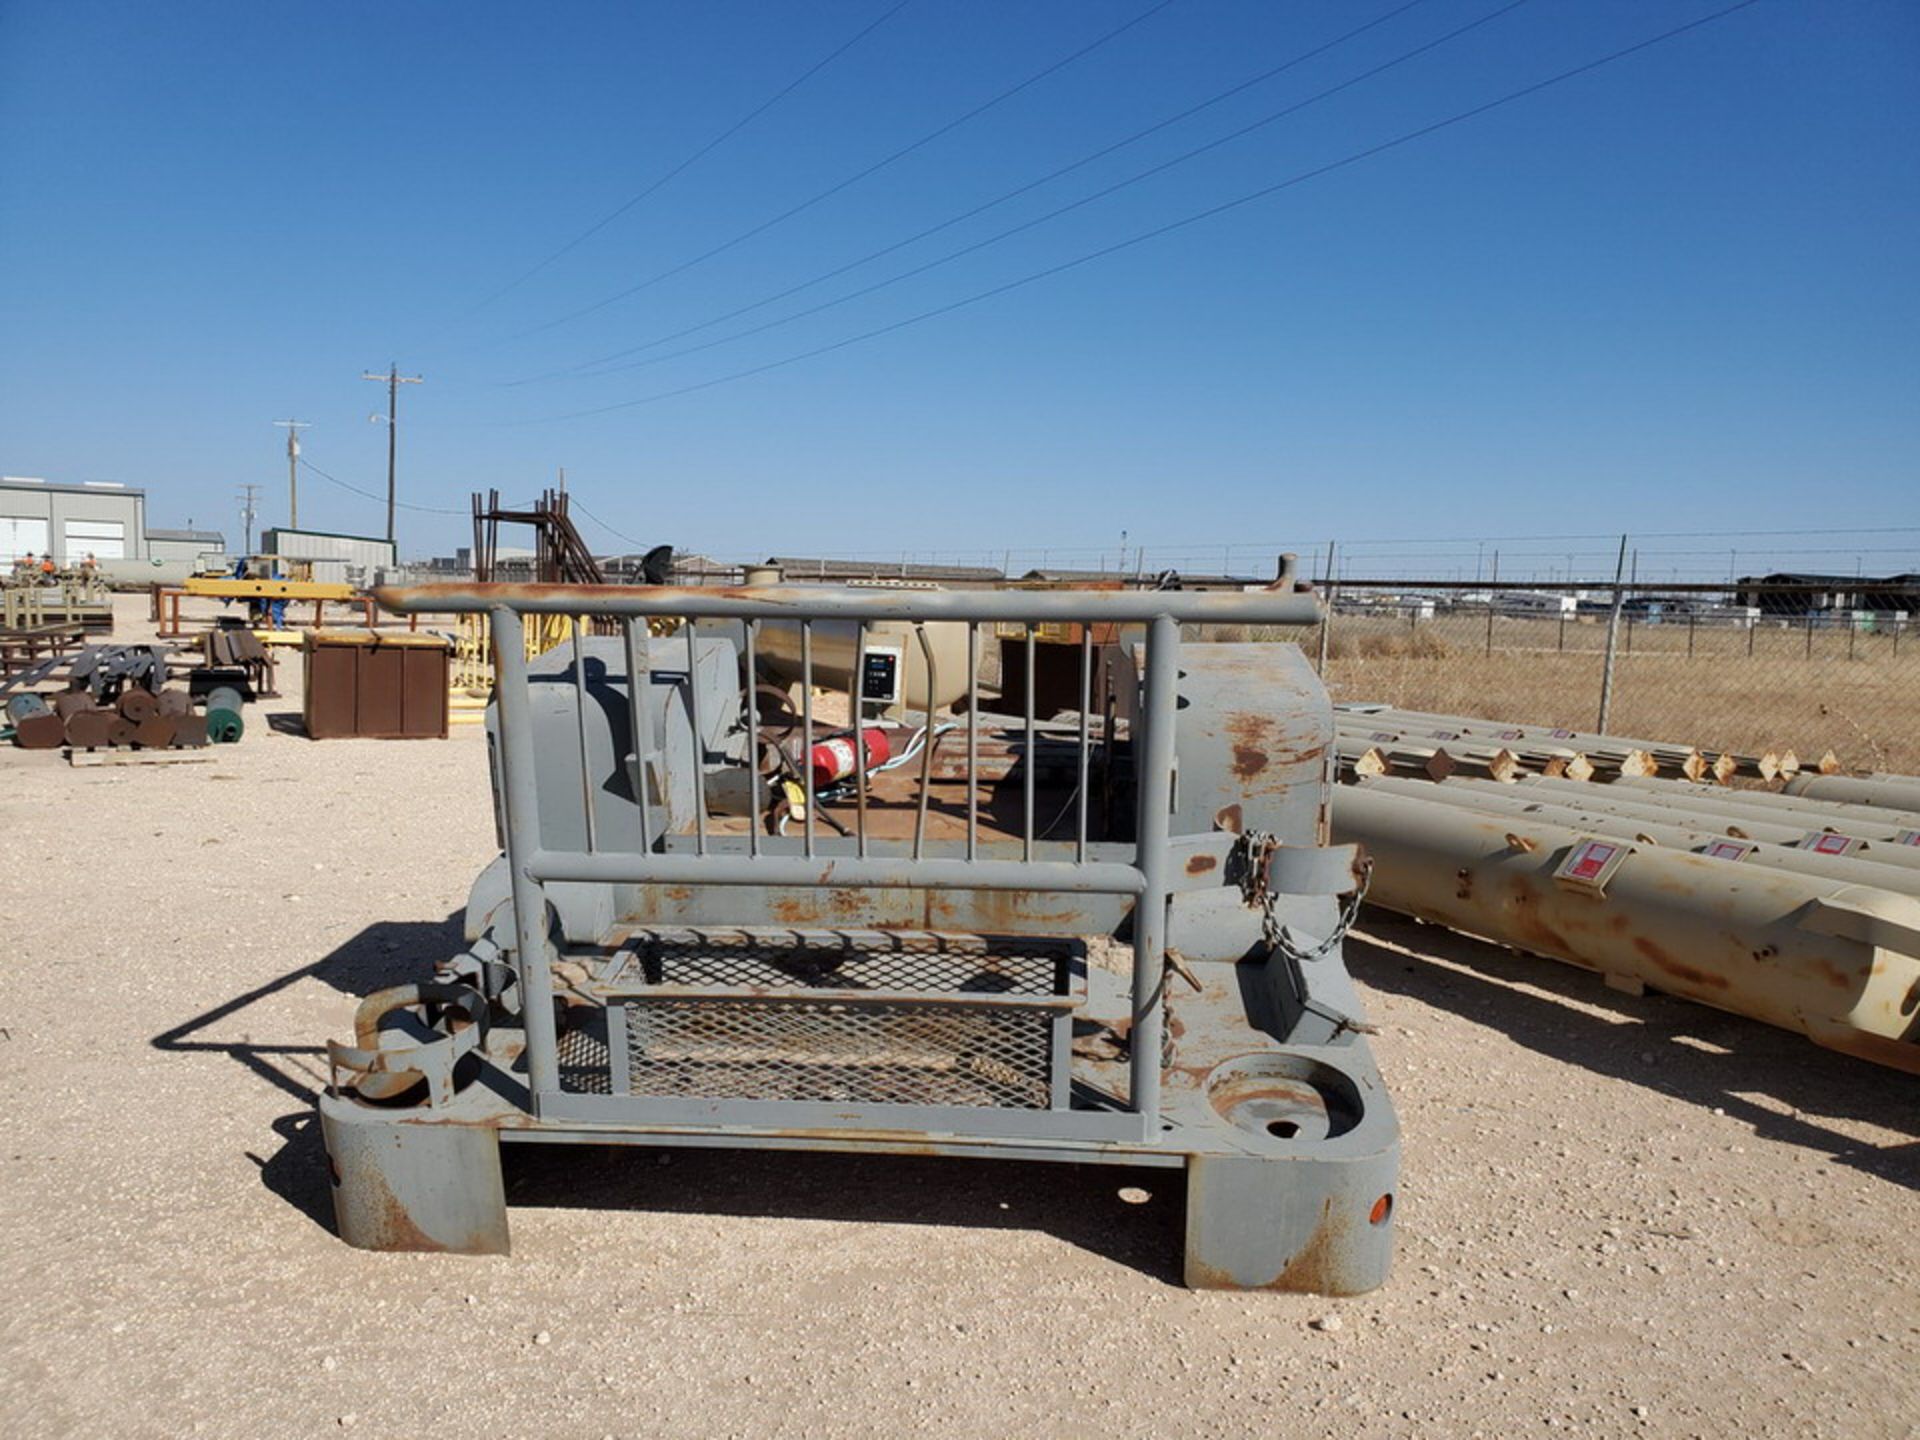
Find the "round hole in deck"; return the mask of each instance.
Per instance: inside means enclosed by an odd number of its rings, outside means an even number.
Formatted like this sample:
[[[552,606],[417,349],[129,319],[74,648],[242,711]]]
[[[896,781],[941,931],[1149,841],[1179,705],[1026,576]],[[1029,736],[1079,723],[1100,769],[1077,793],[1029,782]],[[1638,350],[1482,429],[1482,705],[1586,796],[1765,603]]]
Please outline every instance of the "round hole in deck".
[[[1364,1108],[1355,1084],[1339,1069],[1303,1056],[1266,1052],[1233,1057],[1216,1066],[1208,1075],[1205,1094],[1218,1117],[1264,1140],[1283,1142],[1312,1142],[1344,1134],[1358,1124]]]

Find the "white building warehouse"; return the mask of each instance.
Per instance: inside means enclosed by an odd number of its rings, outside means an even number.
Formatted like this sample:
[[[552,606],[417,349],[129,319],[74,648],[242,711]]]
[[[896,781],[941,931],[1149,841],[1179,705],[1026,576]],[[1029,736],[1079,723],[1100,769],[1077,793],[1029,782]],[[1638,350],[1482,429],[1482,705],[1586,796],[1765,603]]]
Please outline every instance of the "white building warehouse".
[[[224,540],[217,532],[148,530],[145,491],[114,482],[56,483],[32,477],[0,477],[0,565],[7,565],[28,552],[39,558],[50,553],[58,566],[77,565],[90,553],[108,578],[127,584],[179,579],[224,554]]]

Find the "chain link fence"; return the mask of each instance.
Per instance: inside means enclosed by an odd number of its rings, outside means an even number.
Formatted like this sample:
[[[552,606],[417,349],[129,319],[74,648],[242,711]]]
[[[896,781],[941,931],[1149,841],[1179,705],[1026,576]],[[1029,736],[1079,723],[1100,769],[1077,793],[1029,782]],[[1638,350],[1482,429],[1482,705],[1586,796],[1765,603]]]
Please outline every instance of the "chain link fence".
[[[1662,588],[1597,586],[1575,596],[1407,595],[1344,579],[1332,588],[1323,625],[1269,637],[1293,639],[1314,659],[1336,701],[1386,703],[1400,708],[1555,726],[1751,753],[1788,746],[1807,761],[1831,751],[1847,769],[1920,773],[1920,585],[1875,588],[1873,609],[1838,608],[1831,587],[1769,585],[1764,590],[1676,595]]]

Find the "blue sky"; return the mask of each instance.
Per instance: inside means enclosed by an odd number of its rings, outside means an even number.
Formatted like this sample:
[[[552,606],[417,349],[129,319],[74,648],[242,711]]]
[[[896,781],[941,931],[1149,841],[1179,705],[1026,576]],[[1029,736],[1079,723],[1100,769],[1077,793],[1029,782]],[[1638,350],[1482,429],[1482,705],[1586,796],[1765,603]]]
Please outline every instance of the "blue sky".
[[[988,201],[1402,7],[1267,0],[966,0],[793,3],[118,3],[0,0],[0,471],[65,480],[109,478],[147,487],[154,521],[237,528],[236,487],[261,483],[269,524],[285,518],[282,417],[308,420],[307,458],[349,485],[384,490],[383,392],[359,377],[392,361],[427,380],[402,395],[401,476],[403,511],[403,552],[450,551],[474,487],[525,498],[565,467],[596,547],[665,541],[723,556],[827,552],[1094,562],[1127,532],[1156,561],[1251,565],[1264,549],[1338,539],[1354,554],[1454,569],[1472,537],[1649,535],[1648,552],[1765,555],[1848,570],[1919,567],[1920,433],[1920,10],[1904,0],[1766,0],[1649,50],[1235,210],[945,315],[758,375],[653,400],[937,309],[1376,145],[1721,8],[1727,1],[1424,0],[1279,76],[925,241],[638,359],[719,337],[870,284],[1047,212],[1358,76],[1485,16],[1485,23],[1233,142],[962,258],[795,322],[646,367],[583,375],[573,367],[713,319]],[[1119,36],[788,222],[579,319],[550,323],[695,257],[839,182],[1144,14]],[[634,196],[884,14],[879,25],[750,124],[530,279],[480,303]],[[383,508],[306,471],[305,523],[375,533]],[[1575,538],[1506,546],[1601,570],[1606,543]],[[1805,526],[1850,532],[1826,542],[1691,537]]]

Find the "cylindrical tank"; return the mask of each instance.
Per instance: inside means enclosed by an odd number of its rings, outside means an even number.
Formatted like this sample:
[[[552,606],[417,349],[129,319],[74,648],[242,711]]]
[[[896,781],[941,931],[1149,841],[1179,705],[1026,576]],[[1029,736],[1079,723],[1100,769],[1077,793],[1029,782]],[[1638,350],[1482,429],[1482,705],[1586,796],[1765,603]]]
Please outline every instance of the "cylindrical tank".
[[[1815,800],[1834,801],[1920,813],[1920,777],[1915,776],[1883,773],[1864,776],[1804,775],[1797,777],[1786,786],[1786,793]]]
[[[1490,782],[1451,780],[1440,784],[1382,776],[1357,781],[1358,786],[1413,799],[1446,803],[1468,812],[1537,820],[1590,834],[1631,841],[1643,837],[1650,844],[1678,851],[1713,854],[1704,847],[1737,843],[1722,833],[1691,827],[1682,816],[1656,820],[1579,808],[1577,800],[1551,800],[1544,795]],[[1765,868],[1787,870],[1843,883],[1862,884],[1920,898],[1920,872],[1879,863],[1870,856],[1829,855],[1783,843],[1755,842],[1744,856],[1714,856]]]
[[[898,700],[891,704],[871,706],[868,713],[899,714],[906,710],[925,711],[929,708],[927,664],[913,623],[879,620],[866,625],[865,647],[868,654],[895,654]],[[932,686],[931,709],[948,709],[968,693],[966,624],[954,622],[927,622],[924,628],[933,653],[936,683]],[[812,676],[814,685],[852,693],[858,629],[854,622],[820,620],[812,623]],[[762,676],[786,684],[798,684],[802,675],[800,626],[798,621],[768,620],[761,622],[756,642],[756,656]],[[982,654],[991,639],[991,627],[982,627]]]
[[[1652,803],[1616,786],[1559,787],[1530,775],[1502,789],[1511,794],[1538,794],[1556,804],[1656,823],[1676,825],[1776,845],[1797,845],[1810,833],[1823,828],[1805,816],[1788,813],[1768,818],[1703,811],[1688,811]],[[1920,847],[1896,843],[1892,827],[1847,821],[1838,831],[1863,842],[1860,857],[1902,869],[1920,870]]]
[[[1891,826],[1920,825],[1920,814],[1837,800],[1817,799],[1809,796],[1755,791],[1737,791],[1665,781],[1624,778],[1613,783],[1655,799],[1660,803],[1693,808],[1707,807],[1734,813],[1749,809],[1757,814],[1780,815],[1794,814],[1808,818],[1810,823],[1832,823],[1838,825],[1852,821]]]
[[[1513,818],[1481,817],[1439,804],[1347,786],[1336,797],[1332,820],[1335,842],[1362,844],[1375,863],[1369,898],[1387,908],[1610,975],[1633,978],[1662,991],[1803,1033],[1826,1047],[1920,1074],[1920,1045],[1913,1040],[1920,994],[1920,899],[1783,871],[1762,871],[1694,854],[1626,845],[1598,886],[1555,877],[1584,838],[1572,828]]]

